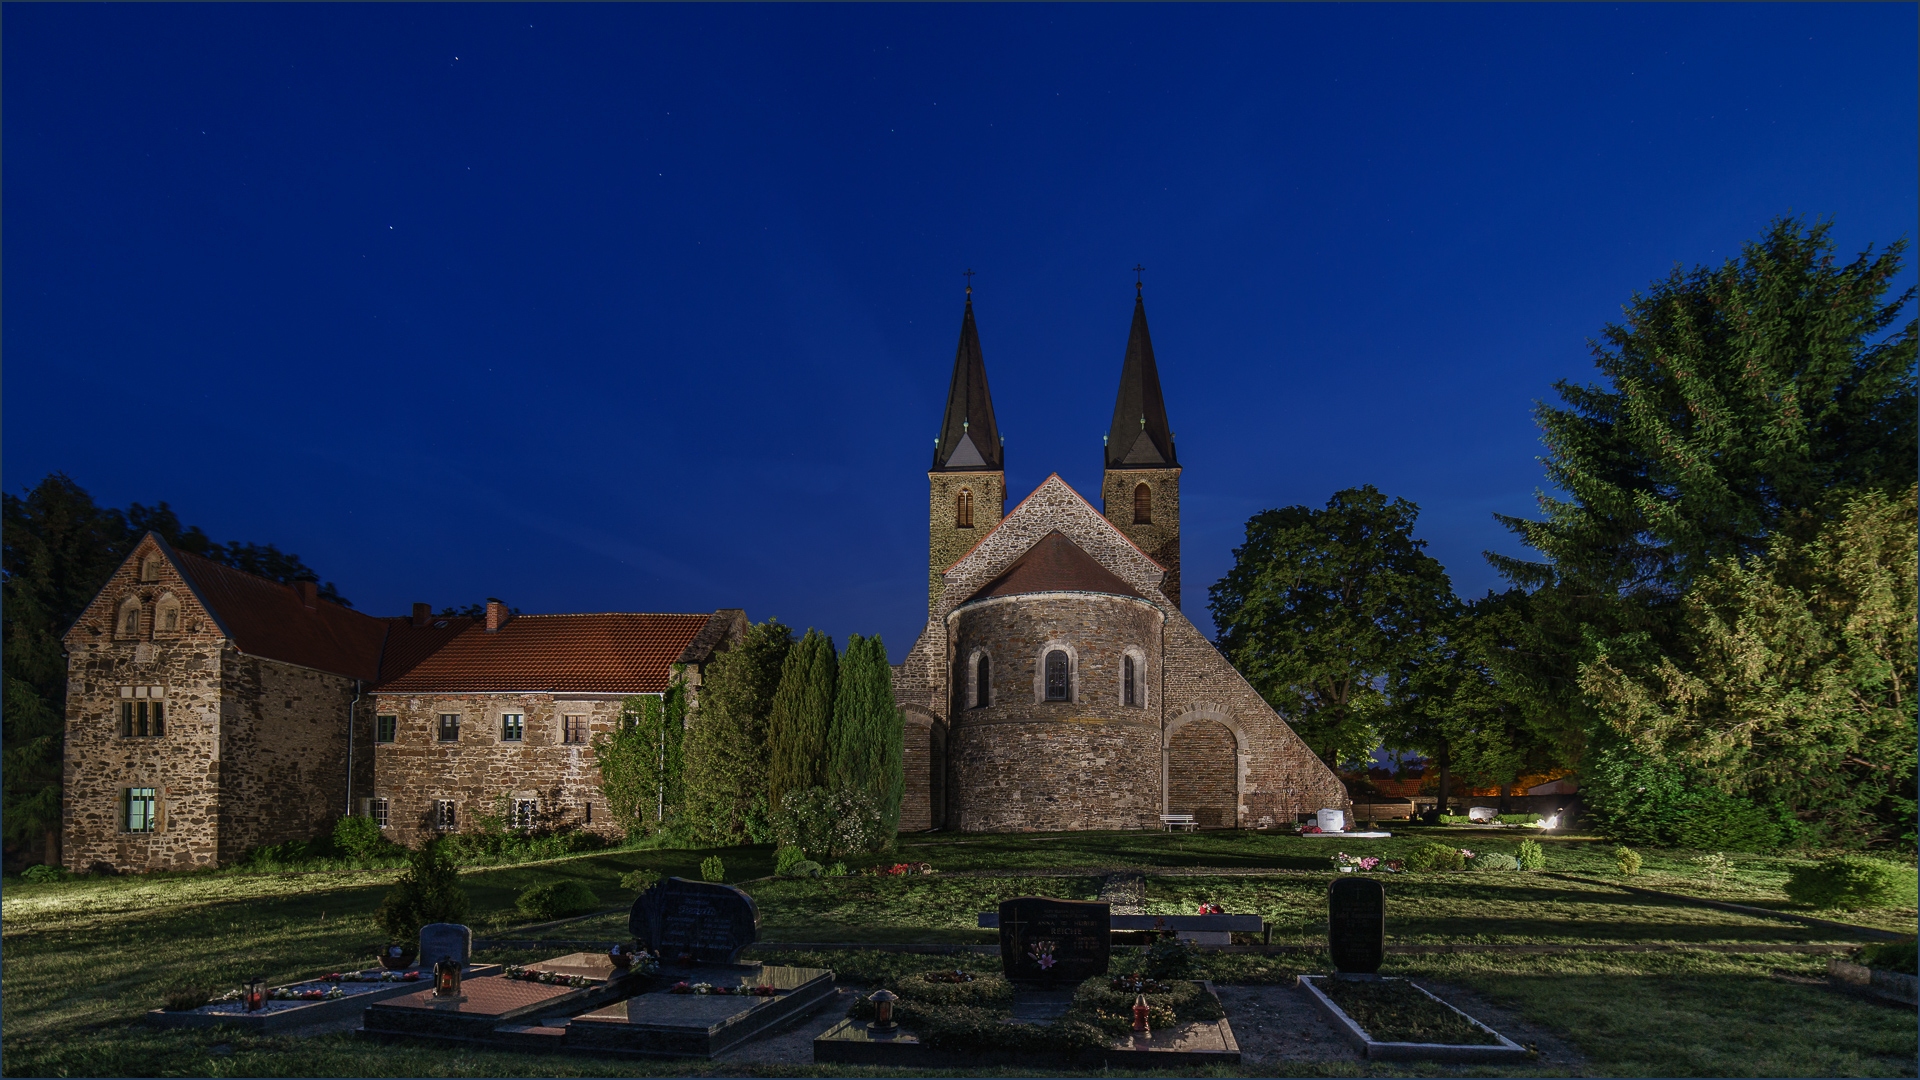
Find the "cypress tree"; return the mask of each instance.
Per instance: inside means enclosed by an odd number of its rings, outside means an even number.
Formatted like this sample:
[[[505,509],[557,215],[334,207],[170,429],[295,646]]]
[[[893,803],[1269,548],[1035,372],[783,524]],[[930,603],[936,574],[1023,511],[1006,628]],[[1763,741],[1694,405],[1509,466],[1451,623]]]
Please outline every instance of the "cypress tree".
[[[765,831],[768,766],[768,720],[784,663],[793,642],[790,628],[773,620],[750,627],[744,638],[714,658],[704,679],[693,724],[685,744],[684,789],[686,814],[696,838],[713,843],[759,842],[756,833]]]
[[[832,720],[838,660],[832,638],[811,629],[788,654],[782,668],[781,680],[772,703],[769,724],[768,804],[772,811],[780,811],[785,794],[826,784],[828,736]]]
[[[837,790],[860,793],[879,807],[890,831],[897,827],[904,780],[903,761],[903,720],[894,700],[890,669],[884,644],[878,636],[866,637],[851,635],[836,690],[828,759],[830,785]]]

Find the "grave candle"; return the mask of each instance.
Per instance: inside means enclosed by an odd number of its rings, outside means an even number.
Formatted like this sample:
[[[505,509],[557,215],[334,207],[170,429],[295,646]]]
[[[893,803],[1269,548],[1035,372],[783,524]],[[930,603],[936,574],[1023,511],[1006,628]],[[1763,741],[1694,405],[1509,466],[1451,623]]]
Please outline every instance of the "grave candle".
[[[264,1006],[266,999],[266,987],[262,976],[256,975],[243,983],[242,994],[245,1011],[250,1012],[260,1011]]]
[[[1149,1022],[1150,1010],[1143,993],[1137,996],[1132,1009],[1133,1020],[1132,1029],[1142,1037],[1150,1037],[1150,1031]]]
[[[893,1020],[894,1003],[898,1000],[898,996],[883,988],[872,995],[867,999],[875,1005],[875,1020],[868,1025],[871,1029],[879,1031],[891,1031],[897,1026]]]
[[[435,966],[436,980],[434,992],[436,996],[449,997],[460,995],[461,986],[461,964],[457,961],[449,959],[437,962]]]

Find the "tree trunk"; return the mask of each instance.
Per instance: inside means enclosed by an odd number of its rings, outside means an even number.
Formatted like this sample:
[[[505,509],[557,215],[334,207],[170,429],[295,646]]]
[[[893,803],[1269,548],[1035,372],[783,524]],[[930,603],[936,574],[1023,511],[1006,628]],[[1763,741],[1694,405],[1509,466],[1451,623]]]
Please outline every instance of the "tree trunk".
[[[45,834],[45,856],[43,861],[48,865],[55,866],[60,865],[59,839],[59,831],[54,829],[46,829]]]
[[[1439,813],[1444,814],[1448,813],[1448,805],[1450,790],[1450,756],[1448,748],[1443,744],[1439,753]]]

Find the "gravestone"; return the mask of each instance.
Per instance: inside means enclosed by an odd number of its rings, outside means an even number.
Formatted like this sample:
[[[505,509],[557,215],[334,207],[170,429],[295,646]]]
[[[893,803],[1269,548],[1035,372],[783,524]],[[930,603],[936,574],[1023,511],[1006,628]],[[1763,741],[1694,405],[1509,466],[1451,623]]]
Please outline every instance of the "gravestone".
[[[1377,972],[1384,960],[1384,888],[1377,879],[1348,875],[1332,881],[1328,893],[1328,929],[1329,949],[1337,971],[1352,974],[1372,974]]]
[[[1468,815],[1470,823],[1494,823],[1498,821],[1499,811],[1494,807],[1477,806],[1469,808]]]
[[[736,964],[741,951],[757,939],[759,921],[756,904],[746,892],[732,886],[669,877],[649,888],[635,900],[628,925],[635,937],[665,963],[683,965],[699,963]]]
[[[1316,815],[1316,824],[1324,834],[1345,831],[1345,816],[1344,811],[1332,809],[1320,809]]]
[[[1034,897],[1020,897],[1001,902],[998,911],[1003,972],[1009,980],[1018,982],[1071,983],[1107,973],[1111,949],[1111,911],[1108,903],[1058,900]]]
[[[420,945],[417,963],[419,968],[429,971],[441,960],[450,959],[456,960],[464,967],[470,963],[472,937],[470,928],[462,924],[448,923],[433,923],[422,927],[420,934]]]

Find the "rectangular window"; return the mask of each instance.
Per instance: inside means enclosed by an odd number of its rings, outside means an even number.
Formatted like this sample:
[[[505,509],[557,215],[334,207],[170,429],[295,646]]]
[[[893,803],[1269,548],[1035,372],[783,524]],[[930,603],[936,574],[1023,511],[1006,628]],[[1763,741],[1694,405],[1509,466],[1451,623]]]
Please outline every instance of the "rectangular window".
[[[583,744],[587,742],[588,726],[588,716],[576,714],[563,716],[563,742],[569,744]]]
[[[121,700],[120,723],[120,735],[126,738],[163,737],[165,728],[164,688],[159,686],[123,686],[118,689]]]
[[[370,815],[381,830],[389,827],[389,801],[385,798],[375,798],[370,801]]]
[[[377,715],[376,720],[376,731],[375,736],[376,742],[385,743],[392,743],[396,741],[397,733],[397,715]]]
[[[436,800],[435,823],[437,828],[444,831],[450,831],[456,829],[456,817],[455,802],[451,800]]]
[[[438,718],[438,742],[457,742],[459,738],[459,726],[460,718],[458,714],[441,713]]]
[[[531,830],[535,827],[537,817],[537,805],[535,800],[517,800],[514,805],[513,822],[513,827],[522,831]]]
[[[127,832],[145,833],[155,831],[156,788],[125,788],[123,820]]]
[[[522,741],[524,737],[524,714],[512,713],[506,713],[501,716],[502,732],[501,737],[503,741]]]

